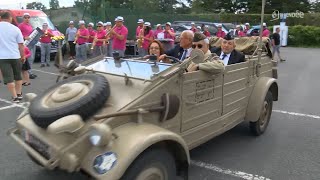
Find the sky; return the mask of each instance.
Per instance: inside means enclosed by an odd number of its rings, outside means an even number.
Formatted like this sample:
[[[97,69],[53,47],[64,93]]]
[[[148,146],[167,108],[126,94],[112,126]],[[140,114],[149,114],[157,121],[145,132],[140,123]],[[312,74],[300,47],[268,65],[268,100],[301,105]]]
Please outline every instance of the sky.
[[[11,8],[11,9],[16,8],[20,9],[22,7],[26,7],[26,4],[32,2],[40,2],[46,6],[48,9],[49,7],[49,0],[0,0],[0,9]],[[73,6],[74,2],[74,0],[59,0],[59,3],[60,7],[68,7]]]

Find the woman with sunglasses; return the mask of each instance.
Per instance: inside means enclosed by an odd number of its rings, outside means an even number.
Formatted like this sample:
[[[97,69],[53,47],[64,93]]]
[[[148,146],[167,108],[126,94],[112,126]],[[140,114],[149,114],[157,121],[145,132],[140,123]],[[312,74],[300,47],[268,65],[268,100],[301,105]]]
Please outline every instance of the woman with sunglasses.
[[[103,23],[104,22],[99,21],[97,24],[97,29],[96,34],[94,39],[93,56],[95,57],[100,55],[104,55],[106,52],[106,48],[105,44],[107,40],[106,37],[106,30],[104,30]]]

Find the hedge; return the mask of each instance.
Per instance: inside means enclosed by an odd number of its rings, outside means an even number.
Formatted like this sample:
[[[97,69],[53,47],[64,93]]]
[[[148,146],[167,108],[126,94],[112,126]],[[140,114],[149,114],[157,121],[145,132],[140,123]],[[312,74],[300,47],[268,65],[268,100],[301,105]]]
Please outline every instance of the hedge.
[[[288,46],[311,47],[320,47],[320,27],[310,26],[305,26],[299,25],[297,26],[289,26],[288,39]]]

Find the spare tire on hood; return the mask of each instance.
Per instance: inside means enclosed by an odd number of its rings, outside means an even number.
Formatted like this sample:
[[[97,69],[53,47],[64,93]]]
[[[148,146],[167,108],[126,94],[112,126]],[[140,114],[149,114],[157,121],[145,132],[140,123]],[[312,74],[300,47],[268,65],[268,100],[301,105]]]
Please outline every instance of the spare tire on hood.
[[[104,76],[95,74],[85,74],[87,75],[82,75],[71,77],[63,81],[57,83],[51,87],[46,91],[42,94],[36,97],[31,103],[29,109],[30,116],[37,125],[43,128],[47,128],[50,124],[59,119],[68,115],[77,114],[81,116],[84,121],[89,117],[96,113],[100,109],[101,109],[107,100],[110,94],[110,89],[109,84],[107,80]]]

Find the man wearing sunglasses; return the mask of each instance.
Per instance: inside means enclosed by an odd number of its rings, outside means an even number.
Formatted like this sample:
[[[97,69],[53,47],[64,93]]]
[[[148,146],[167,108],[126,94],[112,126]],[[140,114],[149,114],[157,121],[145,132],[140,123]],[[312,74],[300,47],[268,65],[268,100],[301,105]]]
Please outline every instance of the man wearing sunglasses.
[[[30,39],[29,35],[33,32],[33,28],[31,24],[30,23],[30,19],[31,17],[29,13],[24,13],[23,16],[23,21],[22,23],[18,25],[18,27],[20,30],[23,36],[24,40],[28,40]],[[29,65],[30,63],[30,68],[33,68],[31,67],[34,61],[35,55],[35,51],[36,49],[34,45],[34,47],[30,47],[29,50],[31,51],[31,55],[28,59]],[[33,75],[31,69],[29,71],[29,75],[30,79],[34,79],[37,77],[34,73]]]
[[[192,62],[191,63],[188,67],[187,70],[189,72],[200,70],[210,73],[215,74],[221,73],[224,69],[224,63],[220,60],[214,57],[214,56],[209,49],[209,41],[206,36],[202,33],[201,32],[197,32],[193,34],[195,35],[194,36],[192,45],[192,49],[199,49],[203,51],[204,55],[204,59],[202,63],[196,64]]]
[[[220,58],[222,60],[223,60],[225,65],[229,65],[244,62],[245,60],[245,56],[241,53],[235,50],[235,43],[234,38],[230,33],[226,35],[221,44],[221,47],[216,49],[213,51],[212,52],[217,54]]]

